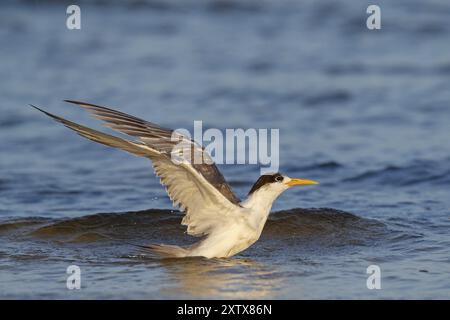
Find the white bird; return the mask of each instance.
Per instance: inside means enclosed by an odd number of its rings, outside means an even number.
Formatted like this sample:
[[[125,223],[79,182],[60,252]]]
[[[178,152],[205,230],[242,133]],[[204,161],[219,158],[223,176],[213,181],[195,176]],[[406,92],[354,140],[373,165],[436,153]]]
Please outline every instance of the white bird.
[[[86,138],[105,145],[121,149],[138,156],[149,158],[153,164],[154,170],[175,206],[185,213],[181,224],[187,226],[188,235],[204,238],[192,245],[183,247],[171,245],[148,245],[149,249],[165,257],[187,257],[200,256],[208,258],[230,257],[246,249],[258,240],[268,217],[273,203],[280,194],[292,186],[301,185],[318,184],[312,180],[291,178],[278,173],[263,175],[255,182],[244,202],[238,199],[206,151],[195,142],[169,129],[163,128],[155,124],[112,109],[87,103],[65,100],[67,102],[79,105],[91,113],[95,118],[105,121],[108,127],[137,138],[139,140],[133,141],[100,132],[54,115],[32,105],[35,108]],[[194,152],[200,152],[204,160],[201,165],[191,161],[174,162],[171,156],[172,149],[180,142],[173,139],[174,134],[190,146]]]

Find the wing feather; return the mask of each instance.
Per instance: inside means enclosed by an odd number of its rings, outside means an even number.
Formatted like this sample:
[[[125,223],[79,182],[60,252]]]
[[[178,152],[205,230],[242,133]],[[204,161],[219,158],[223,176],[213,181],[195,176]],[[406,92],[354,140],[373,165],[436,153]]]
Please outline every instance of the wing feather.
[[[161,184],[165,186],[167,192],[175,207],[186,213],[181,223],[187,226],[187,233],[194,236],[202,236],[212,233],[215,227],[220,227],[229,219],[233,218],[237,207],[236,203],[232,202],[214,185],[210,182],[211,178],[221,180],[213,175],[217,171],[222,176],[214,164],[214,170],[208,169],[210,175],[208,180],[208,174],[203,175],[199,169],[186,162],[177,164],[172,161],[170,154],[166,151],[167,143],[158,140],[159,143],[145,143],[141,141],[132,141],[113,136],[78,124],[52,114],[34,106],[33,107],[40,111],[86,138],[99,143],[124,150],[135,155],[149,158],[152,162],[156,174],[160,179]],[[130,116],[131,120],[143,125],[143,120],[136,120]],[[124,117],[121,113],[116,112],[120,117]],[[167,136],[166,131],[162,134]]]
[[[105,107],[77,101],[69,100],[64,101],[78,105],[91,113],[95,117],[105,122],[105,125],[113,129],[137,138],[143,143],[149,147],[163,153],[170,155],[175,146],[181,142],[192,147],[190,163],[194,163],[193,168],[201,175],[225,197],[232,203],[239,205],[240,199],[236,196],[227,182],[212,160],[210,156],[200,145],[184,136],[173,130],[161,127],[158,125],[124,113]],[[192,158],[195,153],[199,154],[204,161],[200,164],[195,164]]]

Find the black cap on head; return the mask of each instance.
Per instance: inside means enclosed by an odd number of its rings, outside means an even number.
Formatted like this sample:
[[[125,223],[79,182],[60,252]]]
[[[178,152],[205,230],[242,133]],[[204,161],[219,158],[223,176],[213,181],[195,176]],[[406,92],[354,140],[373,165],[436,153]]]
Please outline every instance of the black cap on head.
[[[274,173],[276,174],[269,174],[260,176],[258,180],[255,183],[249,192],[249,196],[251,194],[263,186],[270,183],[278,182],[282,181],[284,177],[279,173]]]

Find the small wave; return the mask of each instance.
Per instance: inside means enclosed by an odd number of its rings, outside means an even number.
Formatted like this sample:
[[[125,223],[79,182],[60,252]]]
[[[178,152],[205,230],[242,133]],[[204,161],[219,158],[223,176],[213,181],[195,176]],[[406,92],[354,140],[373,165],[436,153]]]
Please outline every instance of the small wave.
[[[43,225],[30,233],[31,236],[42,238],[54,238],[62,240],[78,242],[84,239],[91,241],[114,238],[127,239],[140,238],[144,239],[149,236],[158,238],[162,233],[171,234],[177,234],[171,231],[172,228],[178,228],[180,223],[181,215],[170,210],[160,210],[152,209],[143,211],[120,213],[102,213],[70,219],[61,220]]]
[[[363,74],[368,72],[368,67],[364,65],[360,64],[338,64],[336,65],[332,65],[325,67],[325,72],[331,75],[346,75]]]
[[[335,91],[325,92],[314,95],[309,96],[304,99],[304,103],[307,105],[312,106],[327,105],[336,104],[347,102],[351,100],[352,96],[350,92],[345,90],[337,90]]]
[[[448,160],[443,161],[416,161],[403,166],[389,165],[377,170],[369,170],[348,178],[343,179],[344,182],[366,182],[371,181],[377,184],[400,186],[406,186],[429,183],[438,184],[448,184],[450,177],[450,171],[447,166]]]
[[[0,179],[0,191],[7,190],[7,185],[9,182],[9,181],[4,179]]]
[[[277,212],[271,215],[263,233],[263,238],[280,240],[298,245],[298,241],[301,240],[305,246],[324,247],[336,247],[349,245],[353,246],[358,245],[366,245],[384,237],[386,232],[386,228],[384,224],[376,220],[362,218],[356,215],[343,211],[327,208],[322,208],[302,209],[298,208],[285,211]]]
[[[382,176],[382,175],[394,173],[399,171],[403,169],[402,168],[395,166],[387,166],[383,168],[378,170],[374,170],[366,171],[362,173],[352,177],[346,178],[342,181],[354,182],[357,182],[362,181],[376,177]]]
[[[290,170],[295,171],[310,171],[322,169],[323,170],[334,170],[343,167],[343,165],[335,161],[326,161],[322,162],[314,163],[313,164],[297,167],[289,167]]]
[[[77,243],[84,242],[89,243],[102,241],[125,240],[145,243],[171,241],[186,241],[185,227],[181,225],[182,214],[177,211],[152,209],[143,211],[120,213],[102,213],[70,219],[45,219],[31,218],[18,221],[3,222],[0,226],[0,236],[7,231],[14,231],[14,234],[30,238],[52,240],[60,242]],[[269,217],[263,233],[263,239],[280,240],[298,238],[306,239],[316,238],[322,238],[321,243],[343,243],[361,244],[371,236],[378,235],[383,226],[380,222],[368,219],[361,218],[353,214],[333,209],[326,208],[296,209],[274,212]]]
[[[16,230],[23,230],[28,228],[33,227],[39,226],[52,220],[53,219],[36,217],[30,217],[32,218],[14,219],[8,221],[4,221],[0,223],[0,235]]]
[[[257,12],[272,3],[268,1],[256,0],[248,0],[244,1],[234,0],[218,0],[212,1],[190,0],[135,0],[131,1],[113,0],[109,0],[107,3],[108,6],[126,7],[132,9],[145,9],[161,11],[174,11],[200,9],[205,9],[212,12],[222,13],[239,11],[250,12]],[[106,2],[103,0],[80,0],[77,2],[81,5],[86,4],[98,6],[105,6]],[[41,0],[41,2],[50,5],[54,4],[59,2],[52,0]],[[34,5],[36,1],[30,0],[23,0],[22,2],[26,4]]]
[[[222,13],[222,12],[239,11],[252,12],[256,12],[262,10],[266,4],[265,5],[265,1],[251,1],[229,0],[220,0],[216,1],[212,1],[208,3],[209,10]]]
[[[9,118],[5,118],[0,120],[0,128],[3,129],[10,129],[14,127],[18,126],[24,123],[23,119],[20,118],[22,117],[13,117]]]
[[[448,74],[450,70],[449,64],[441,64],[426,66],[421,66],[414,64],[383,64],[375,65],[358,63],[356,64],[340,64],[325,66],[324,68],[324,72],[332,76],[349,75],[377,74],[386,75],[417,75]]]

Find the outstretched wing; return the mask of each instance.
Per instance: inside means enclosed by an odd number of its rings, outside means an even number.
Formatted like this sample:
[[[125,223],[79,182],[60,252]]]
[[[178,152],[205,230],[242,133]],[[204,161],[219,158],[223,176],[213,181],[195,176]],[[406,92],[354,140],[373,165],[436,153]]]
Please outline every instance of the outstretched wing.
[[[226,198],[232,203],[237,205],[241,202],[234,193],[229,185],[207,152],[199,144],[172,130],[161,127],[156,124],[135,117],[106,107],[70,100],[64,100],[67,102],[78,105],[91,113],[96,118],[105,121],[105,125],[115,130],[138,138],[140,142],[157,151],[170,157],[175,147],[181,143],[191,148],[190,157],[188,160],[196,171],[200,174]],[[198,155],[197,159],[204,160],[197,164],[193,158],[196,153]]]
[[[35,108],[75,131],[82,136],[99,143],[124,150],[138,156],[142,156],[151,159],[156,173],[159,177],[174,205],[179,207],[185,214],[182,224],[188,227],[187,231],[190,235],[199,236],[211,233],[215,227],[219,227],[232,217],[235,210],[239,204],[239,200],[233,193],[220,172],[214,164],[193,164],[185,161],[178,163],[172,162],[171,151],[178,142],[171,139],[173,131],[129,115],[107,108],[74,101],[67,101],[80,105],[92,113],[95,117],[105,121],[109,127],[132,136],[138,137],[139,141],[131,141],[100,132],[64,119],[33,106]],[[188,140],[180,135],[181,139],[191,144],[192,148],[208,157],[207,153],[193,141]]]

